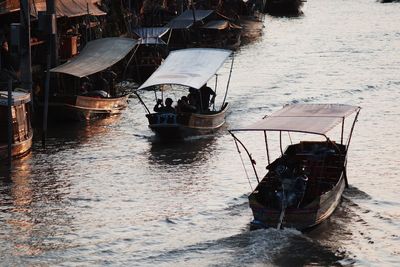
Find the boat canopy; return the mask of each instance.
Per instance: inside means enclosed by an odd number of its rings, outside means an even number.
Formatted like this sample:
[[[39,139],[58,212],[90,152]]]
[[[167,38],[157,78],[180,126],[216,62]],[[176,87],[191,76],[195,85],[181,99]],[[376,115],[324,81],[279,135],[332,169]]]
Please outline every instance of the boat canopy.
[[[66,17],[70,18],[74,17],[83,16],[88,14],[96,16],[102,16],[107,14],[101,10],[95,5],[95,1],[81,0],[59,0],[55,2],[56,17]],[[46,1],[35,1],[34,11],[46,11]]]
[[[140,86],[138,90],[157,85],[168,84],[174,84],[186,86],[199,89],[215,74],[232,52],[230,50],[207,48],[193,48],[189,49],[184,49],[171,52],[169,55],[159,68],[147,79],[145,83]]]
[[[105,38],[92,41],[88,43],[80,53],[80,54],[64,64],[51,69],[50,72],[68,74],[80,78],[99,72],[108,68],[115,64],[122,59],[134,48],[137,43],[137,40],[128,38],[112,37],[110,38]]]
[[[343,122],[344,118],[360,110],[360,107],[341,104],[294,104],[286,106],[280,110],[275,112],[269,116],[264,117],[263,119],[248,126],[231,129],[229,131],[277,131],[300,132],[324,135],[339,124]]]
[[[201,27],[201,28],[206,29],[218,30],[231,29],[241,29],[243,28],[239,26],[226,20],[212,20]]]
[[[206,18],[210,16],[215,11],[211,10],[191,10],[187,9],[189,10],[184,11],[181,15],[171,20],[166,26],[167,27],[173,29],[185,29],[189,28],[193,25],[195,21],[201,21]]]
[[[160,38],[164,35],[169,31],[169,28],[163,27],[145,27],[141,28],[137,28],[133,29],[133,33],[139,37],[140,38],[139,42],[142,44],[157,44],[166,45],[166,43]]]
[[[29,93],[19,92],[13,91],[12,94],[12,106],[24,104],[30,102],[31,98]],[[8,106],[8,91],[0,91],[0,106]]]

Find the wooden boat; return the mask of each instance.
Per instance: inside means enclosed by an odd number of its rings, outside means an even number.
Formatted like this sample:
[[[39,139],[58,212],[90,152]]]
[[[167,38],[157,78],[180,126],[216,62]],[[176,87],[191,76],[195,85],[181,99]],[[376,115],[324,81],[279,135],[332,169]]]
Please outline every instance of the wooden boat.
[[[169,46],[171,50],[194,47],[204,47],[230,49],[236,49],[240,46],[241,27],[233,23],[232,20],[213,10],[197,10],[187,10],[169,22],[169,23],[164,26],[170,28],[170,37]]]
[[[254,191],[249,196],[249,204],[254,216],[253,227],[288,227],[303,230],[318,225],[331,215],[339,203],[344,189],[347,185],[346,166],[349,145],[360,108],[355,106],[334,104],[295,104],[286,106],[282,109],[249,126],[230,130],[237,145],[241,145],[248,153],[258,184]],[[264,132],[268,160],[267,173],[260,182],[255,167],[255,162],[250,153],[244,145],[233,133],[239,131],[260,131]],[[288,146],[284,152],[282,149],[282,132],[297,132],[317,135],[325,137],[325,141],[302,141]],[[281,156],[270,164],[267,135],[271,131],[277,131],[280,135]],[[326,134],[338,124],[342,125],[341,135],[339,143],[330,139]],[[345,118],[354,115],[351,128],[348,132],[347,144],[343,143],[345,124]]]
[[[266,0],[265,5],[265,12],[272,15],[298,15],[302,14],[301,8],[306,0]]]
[[[149,127],[161,138],[170,140],[180,138],[191,135],[206,134],[211,133],[219,129],[225,122],[225,118],[229,107],[229,103],[225,102],[228,88],[228,86],[225,92],[225,96],[219,109],[214,106],[210,111],[208,103],[190,112],[184,110],[169,112],[151,112],[142,99],[139,93],[148,88],[153,88],[155,92],[156,100],[158,100],[157,93],[158,86],[173,85],[179,87],[171,93],[174,95],[179,91],[184,91],[189,88],[194,93],[201,95],[205,84],[213,77],[226,60],[232,54],[229,50],[205,48],[191,48],[171,52],[167,58],[157,71],[135,92],[137,96],[148,112],[147,116],[149,123]],[[163,99],[169,93],[161,90],[161,95]],[[231,74],[230,72],[228,80],[228,85]],[[232,71],[233,58],[232,61],[231,69]]]
[[[75,57],[70,61],[49,71],[55,75],[56,85],[52,88],[49,103],[49,117],[59,120],[73,120],[86,121],[118,114],[127,107],[128,94],[117,90],[115,83],[118,76],[112,69],[115,65],[127,56],[133,49],[137,45],[137,41],[129,38],[105,38],[89,42],[77,57]],[[119,68],[113,69],[119,74]]]
[[[13,158],[21,157],[29,153],[32,145],[33,130],[32,129],[30,119],[30,94],[21,92],[12,92],[12,126],[13,132],[12,137],[11,154]],[[8,91],[0,91],[0,159],[6,159],[8,156]]]
[[[138,40],[138,46],[135,52],[133,62],[129,67],[130,67],[129,73],[131,74],[132,78],[135,82],[142,83],[149,78],[152,73],[160,66],[162,62],[167,56],[169,52],[168,45],[162,38],[164,36],[169,32],[169,28],[157,27],[147,27],[149,28],[142,27],[144,28],[137,28],[133,29],[133,33]]]

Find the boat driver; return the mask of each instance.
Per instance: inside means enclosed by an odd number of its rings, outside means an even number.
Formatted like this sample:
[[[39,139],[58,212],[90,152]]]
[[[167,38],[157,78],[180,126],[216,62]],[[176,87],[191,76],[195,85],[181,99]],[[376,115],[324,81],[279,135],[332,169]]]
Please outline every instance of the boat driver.
[[[208,84],[204,84],[200,89],[201,105],[202,112],[203,111],[209,111],[209,106],[213,104],[215,100],[216,94],[211,88],[206,85]],[[211,95],[212,97],[210,101],[210,99]]]

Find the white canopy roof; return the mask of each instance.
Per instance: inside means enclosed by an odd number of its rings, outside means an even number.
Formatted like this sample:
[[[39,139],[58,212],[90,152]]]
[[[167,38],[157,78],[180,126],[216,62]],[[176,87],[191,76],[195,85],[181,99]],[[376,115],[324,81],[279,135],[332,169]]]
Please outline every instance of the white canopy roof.
[[[191,49],[184,49],[171,52],[161,66],[150,76],[146,82],[138,88],[141,89],[156,85],[167,84],[174,84],[186,86],[198,89],[202,87],[218,70],[229,56],[232,52],[229,50],[206,48],[193,48]]]
[[[284,108],[268,116],[257,122],[245,127],[240,127],[235,129],[231,129],[231,131],[279,131],[300,132],[324,135],[329,131],[342,122],[344,118],[360,110],[360,107],[340,104],[294,104],[285,106]]]
[[[108,38],[104,38],[88,42],[80,54],[73,58],[65,64],[58,66],[50,70],[50,72],[54,72],[68,74],[80,78],[102,71],[115,64],[122,59],[134,48],[137,43],[137,40],[127,38],[113,37]]]

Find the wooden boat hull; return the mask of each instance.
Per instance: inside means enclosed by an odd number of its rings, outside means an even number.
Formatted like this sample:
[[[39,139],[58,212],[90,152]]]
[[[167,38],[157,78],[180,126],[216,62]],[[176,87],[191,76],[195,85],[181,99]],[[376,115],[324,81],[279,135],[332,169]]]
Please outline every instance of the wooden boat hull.
[[[309,141],[302,141],[302,142],[288,146],[283,155],[267,166],[268,172],[255,189],[249,196],[249,204],[254,216],[253,226],[266,227],[277,227],[281,224],[282,227],[288,227],[303,230],[310,228],[319,224],[328,218],[334,211],[339,203],[346,184],[345,171],[345,157],[346,151],[344,145],[329,142]],[[282,213],[282,207],[286,207]]]
[[[295,228],[299,230],[305,230],[321,223],[328,218],[334,211],[340,202],[345,186],[343,174],[339,181],[333,189],[327,192],[305,207],[300,209],[294,208],[288,208],[285,213],[284,220],[282,226],[289,228]],[[255,199],[250,196],[249,199],[249,204],[252,210],[254,218],[252,225],[254,227],[277,227],[280,215],[280,210],[266,208],[259,204]]]
[[[28,138],[27,139],[20,142],[13,143],[11,147],[11,152],[12,158],[17,159],[15,158],[20,158],[26,155],[30,152],[32,146],[32,142],[33,134],[31,131],[30,134]],[[5,143],[1,143],[0,146],[0,159],[5,160],[3,159],[7,159],[8,155],[8,145]]]
[[[303,0],[267,0],[266,3],[265,8],[265,12],[270,14],[273,15],[297,15],[301,14],[301,10],[300,9],[303,5]]]
[[[120,97],[112,98],[102,98],[82,96],[77,96],[74,101],[69,100],[59,99],[55,99],[49,103],[49,115],[55,120],[87,121],[99,119],[119,114],[127,107],[128,103],[128,95]]]
[[[222,110],[213,114],[205,114],[189,113],[174,115],[176,114],[148,114],[149,124],[150,129],[159,137],[163,139],[180,139],[189,136],[210,134],[218,130],[225,122],[226,114],[229,109],[229,105],[227,102]]]
[[[12,158],[19,158],[29,153],[31,149],[32,145],[33,132],[30,120],[30,94],[18,91],[12,91],[11,112],[12,116],[11,125],[12,129],[11,142],[11,154]],[[9,120],[8,117],[8,92],[0,91],[0,159],[3,160],[8,158],[8,142],[10,137],[8,131]]]

